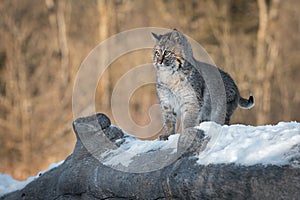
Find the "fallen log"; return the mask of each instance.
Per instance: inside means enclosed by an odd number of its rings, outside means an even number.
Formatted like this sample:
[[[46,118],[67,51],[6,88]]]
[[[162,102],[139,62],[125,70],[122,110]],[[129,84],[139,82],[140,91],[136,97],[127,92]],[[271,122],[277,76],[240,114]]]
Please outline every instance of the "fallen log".
[[[73,123],[73,127],[77,140],[73,153],[59,166],[43,174],[22,189],[2,196],[0,200],[21,199],[55,199],[59,200],[66,199],[298,199],[300,195],[300,168],[291,164],[283,166],[257,164],[250,166],[246,166],[234,164],[218,164],[200,165],[196,155],[205,148],[209,140],[201,130],[190,129],[179,136],[175,136],[167,141],[143,141],[128,135],[118,128],[112,125],[108,117],[103,114],[98,114],[76,119]],[[133,139],[143,146],[146,142],[149,148],[138,153],[131,153],[127,151],[133,146],[128,146]],[[293,162],[298,162],[300,158],[294,158]]]

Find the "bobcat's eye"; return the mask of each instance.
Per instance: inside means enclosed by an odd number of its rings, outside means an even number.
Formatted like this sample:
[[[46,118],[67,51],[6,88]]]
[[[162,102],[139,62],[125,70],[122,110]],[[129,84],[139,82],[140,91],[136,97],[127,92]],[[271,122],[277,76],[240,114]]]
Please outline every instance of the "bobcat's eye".
[[[170,51],[165,51],[164,54],[165,57],[167,57],[171,55],[173,53]]]
[[[155,56],[158,57],[160,56],[160,53],[157,49],[155,52]]]

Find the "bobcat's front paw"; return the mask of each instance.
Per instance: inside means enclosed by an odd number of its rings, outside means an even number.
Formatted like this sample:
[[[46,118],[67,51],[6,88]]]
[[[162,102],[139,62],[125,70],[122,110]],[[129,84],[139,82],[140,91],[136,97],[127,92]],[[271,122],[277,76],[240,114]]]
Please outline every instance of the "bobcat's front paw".
[[[161,140],[168,140],[168,137],[171,136],[166,134],[163,134],[159,135],[158,139]]]

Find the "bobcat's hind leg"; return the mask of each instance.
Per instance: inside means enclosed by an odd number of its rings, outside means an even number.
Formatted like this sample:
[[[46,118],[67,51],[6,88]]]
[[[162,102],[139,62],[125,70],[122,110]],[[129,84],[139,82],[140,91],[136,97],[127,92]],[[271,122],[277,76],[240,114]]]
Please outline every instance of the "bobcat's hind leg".
[[[226,125],[230,125],[230,121],[231,117],[235,111],[238,105],[237,101],[234,101],[227,103],[227,106],[225,120],[224,124]]]

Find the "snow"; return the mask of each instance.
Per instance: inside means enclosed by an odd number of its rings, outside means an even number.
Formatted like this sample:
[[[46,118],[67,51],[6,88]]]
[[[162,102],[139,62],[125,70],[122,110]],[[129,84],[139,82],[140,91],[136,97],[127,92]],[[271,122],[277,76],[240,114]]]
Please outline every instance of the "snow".
[[[36,178],[34,177],[29,177],[27,180],[23,181],[18,181],[14,179],[10,176],[12,175],[4,174],[0,174],[0,196],[5,194],[16,190],[21,189],[30,182]]]
[[[23,188],[29,183],[31,182],[42,174],[58,166],[64,162],[62,161],[59,162],[50,164],[50,165],[47,170],[39,172],[37,176],[33,176],[26,179],[28,180],[23,181],[19,181],[14,179],[11,175],[5,174],[1,174],[0,172],[0,197],[5,194],[13,191],[22,189]]]
[[[291,158],[300,157],[300,123],[294,122],[281,122],[276,125],[254,126],[240,125],[222,126],[212,122],[202,122],[199,126],[195,127],[204,131],[205,135],[210,138],[210,139],[204,151],[200,152],[197,156],[198,160],[198,164],[204,165],[213,164],[228,164],[233,163],[248,166],[258,164],[268,165],[269,164],[281,166],[288,164]],[[103,163],[109,166],[115,166],[122,165],[127,168],[133,160],[133,158],[147,152],[170,149],[172,150],[171,154],[175,154],[177,151],[177,143],[179,139],[179,134],[169,136],[169,141],[161,141],[157,140],[151,141],[144,141],[129,137],[125,141],[120,148],[114,150],[110,150],[102,154]],[[296,145],[299,145],[297,150],[295,150]]]
[[[110,150],[106,152],[101,156],[105,159],[103,159],[103,164],[110,166],[116,166],[120,164],[126,167],[128,167],[131,162],[132,162],[132,158],[136,156],[141,154],[146,153],[153,151],[172,149],[172,150],[171,154],[175,154],[177,151],[177,143],[179,136],[179,134],[174,134],[176,135],[171,135],[167,141],[154,140],[152,141],[148,140],[142,141],[144,140],[139,140],[132,137],[128,137],[125,142],[121,145],[121,147],[115,150]]]
[[[211,138],[204,151],[198,154],[198,164],[206,165],[211,164],[222,164],[234,163],[248,166],[250,165],[261,164],[265,165],[269,164],[281,166],[289,163],[289,159],[300,156],[300,151],[291,151],[291,149],[297,145],[300,145],[300,123],[294,122],[281,122],[276,125],[257,126],[257,127],[242,125],[221,126],[213,122],[205,122],[200,124],[197,128],[205,131],[206,136]]]

